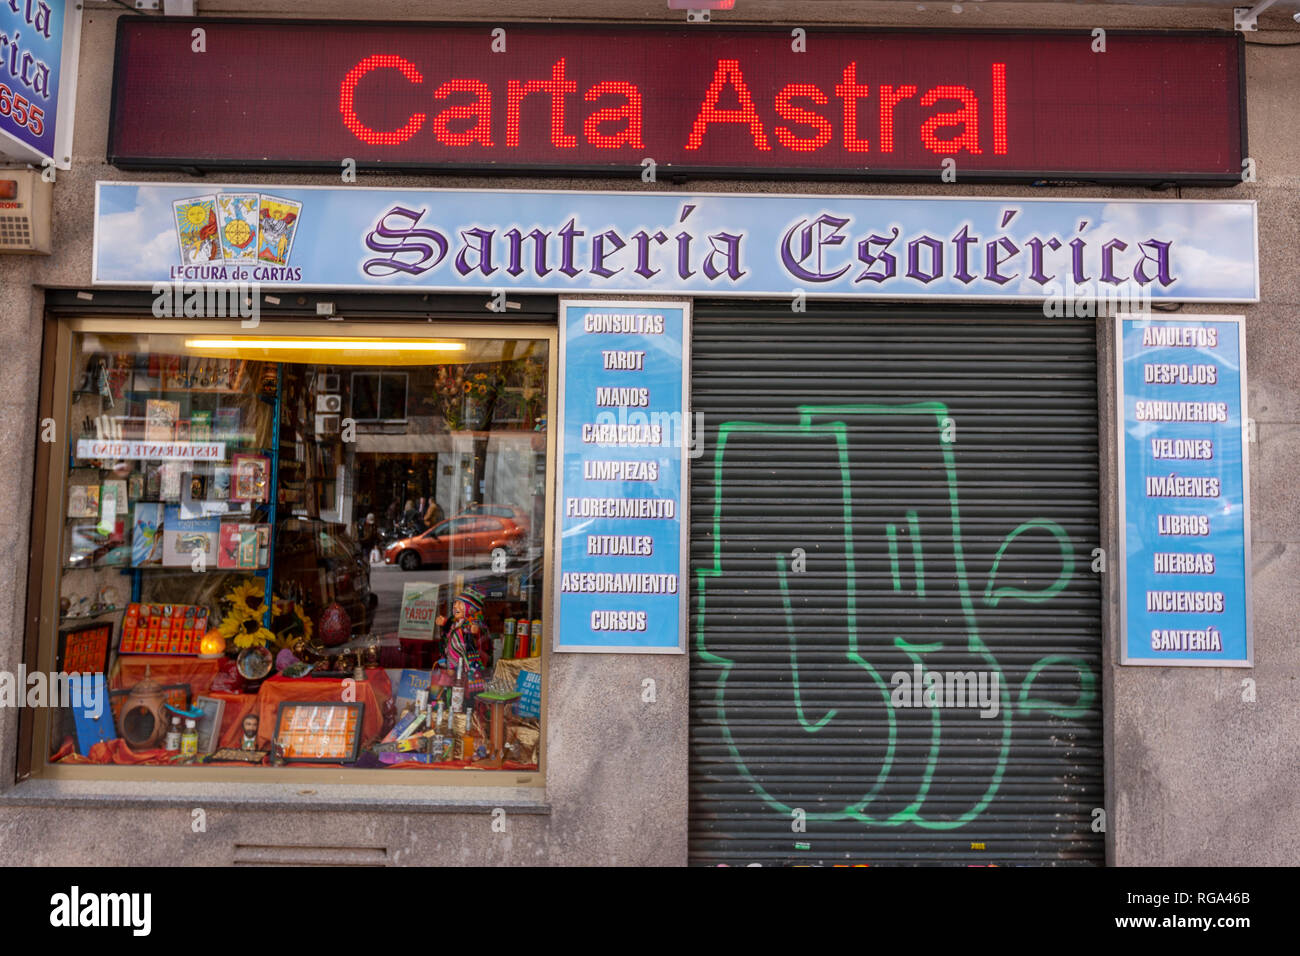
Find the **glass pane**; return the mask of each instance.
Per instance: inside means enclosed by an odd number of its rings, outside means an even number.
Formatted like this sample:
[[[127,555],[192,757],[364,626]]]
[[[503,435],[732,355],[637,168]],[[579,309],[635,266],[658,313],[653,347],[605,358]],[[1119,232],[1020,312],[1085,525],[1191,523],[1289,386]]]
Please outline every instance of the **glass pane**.
[[[347,352],[341,340],[296,340],[262,330],[236,340],[153,334],[76,335],[61,579],[61,657],[104,673],[115,697],[98,746],[70,713],[49,741],[52,759],[74,751],[106,764],[121,745],[159,767],[177,762],[168,733],[171,713],[139,700],[146,671],[178,708],[200,703],[213,708],[205,747],[241,749],[260,767],[284,757],[289,767],[321,762],[372,769],[399,766],[536,768],[541,737],[539,636],[544,580],[542,545],[546,473],[547,345],[534,340],[394,341]],[[359,708],[346,712],[317,703],[300,714],[290,706],[312,682],[355,678]],[[479,696],[495,677],[497,689],[526,691],[518,704],[491,705]],[[109,625],[101,661],[90,660],[96,625]],[[420,688],[431,689],[433,705],[419,715]],[[493,706],[502,708],[499,740],[491,734]],[[395,738],[410,727],[411,744]]]
[[[372,421],[380,417],[380,397],[379,392],[380,380],[378,375],[354,373],[352,377],[352,392],[351,399],[352,417],[359,421]]]
[[[403,374],[384,374],[382,378],[378,418],[391,421],[404,420],[407,416],[407,376]]]

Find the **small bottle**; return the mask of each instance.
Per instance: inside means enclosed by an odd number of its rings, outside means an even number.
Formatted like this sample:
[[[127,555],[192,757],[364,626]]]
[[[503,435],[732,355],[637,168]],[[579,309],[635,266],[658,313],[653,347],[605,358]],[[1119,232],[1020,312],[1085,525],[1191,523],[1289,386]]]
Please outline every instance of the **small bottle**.
[[[466,711],[465,718],[464,733],[461,738],[461,752],[460,756],[462,760],[472,761],[474,757],[474,739],[472,731],[473,712],[472,708]]]
[[[185,728],[180,740],[180,750],[183,761],[192,762],[197,757],[197,734],[196,721],[188,718],[185,723]]]
[[[500,656],[507,659],[515,657],[515,640],[516,618],[506,618],[503,623],[503,644]]]
[[[460,714],[464,709],[466,689],[466,680],[464,672],[464,658],[458,661],[456,674],[452,688],[451,697],[451,713]]]
[[[179,716],[173,715],[171,718],[171,722],[165,738],[164,749],[170,752],[178,752],[181,748],[181,728]]]
[[[516,636],[515,653],[515,659],[529,657],[530,640],[529,631],[530,623],[528,619],[524,618],[520,618],[517,622],[515,632]]]
[[[530,637],[530,656],[536,658],[541,656],[542,624],[541,619],[534,619],[531,624]]]
[[[444,704],[439,698],[434,725],[434,733],[428,744],[431,762],[442,762],[444,749]]]

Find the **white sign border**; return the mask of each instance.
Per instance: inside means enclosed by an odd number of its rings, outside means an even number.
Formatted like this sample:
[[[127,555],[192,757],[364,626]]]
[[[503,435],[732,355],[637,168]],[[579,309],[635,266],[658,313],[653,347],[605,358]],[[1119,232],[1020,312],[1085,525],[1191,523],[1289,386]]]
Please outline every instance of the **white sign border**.
[[[1139,666],[1247,668],[1254,668],[1252,559],[1247,390],[1247,357],[1245,316],[1190,313],[1176,318],[1129,313],[1116,314],[1114,346],[1116,382],[1115,414],[1118,476],[1119,614],[1120,666]],[[1164,658],[1140,658],[1128,656],[1127,585],[1127,515],[1125,455],[1124,451],[1126,432],[1123,378],[1123,323],[1127,320],[1153,320],[1169,323],[1179,321],[1196,322],[1205,321],[1232,322],[1238,326],[1238,334],[1242,469],[1245,621],[1246,633],[1246,655],[1244,660],[1217,661]]]
[[[282,188],[298,191],[396,192],[419,193],[475,193],[603,196],[620,197],[652,195],[661,198],[792,198],[824,203],[839,200],[905,200],[912,203],[992,202],[1039,203],[1154,204],[1245,205],[1251,209],[1253,296],[1244,298],[1212,297],[1162,297],[1157,301],[1205,304],[1255,304],[1261,301],[1258,199],[1160,199],[1081,196],[1059,197],[1037,196],[930,195],[910,196],[891,194],[677,191],[648,194],[625,190],[556,189],[488,189],[469,187],[330,186],[315,184],[281,183]],[[862,290],[828,292],[804,290],[807,299],[834,301],[866,301],[970,304],[974,303],[1042,303],[1051,297],[1042,294],[1026,295],[962,294],[927,295],[923,293]],[[185,180],[142,181],[96,180],[92,227],[91,286],[103,288],[144,289],[175,282],[166,278],[119,281],[98,278],[100,205],[102,187],[188,187]],[[393,294],[451,294],[488,291],[464,284],[393,286],[379,284],[263,282],[258,285],[266,290],[341,291]],[[720,290],[646,290],[596,289],[590,295],[626,295],[639,301],[657,298],[720,298],[738,300],[790,300],[790,291]],[[584,294],[582,290],[512,285],[506,289],[511,294],[554,296],[562,300]],[[204,191],[261,191],[267,184],[204,182]]]
[[[15,161],[26,160],[43,166],[47,159],[59,170],[71,169],[71,161],[83,10],[84,5],[76,0],[64,0],[64,32],[59,65],[59,92],[56,103],[55,132],[52,155],[44,154],[6,130],[0,130],[0,153],[8,154]]]
[[[558,303],[559,342],[556,434],[557,438],[554,541],[552,554],[553,596],[552,653],[653,654],[685,655],[687,651],[690,574],[689,534],[690,522],[689,476],[690,458],[687,451],[690,444],[703,438],[693,433],[693,418],[690,408],[690,367],[692,320],[692,301],[688,298],[593,299],[561,297]],[[678,512],[680,529],[678,607],[678,642],[676,647],[611,646],[599,645],[562,645],[561,588],[562,574],[563,526],[565,403],[567,312],[571,307],[588,308],[654,309],[668,307],[682,309],[682,428],[678,451],[681,458],[681,485]]]

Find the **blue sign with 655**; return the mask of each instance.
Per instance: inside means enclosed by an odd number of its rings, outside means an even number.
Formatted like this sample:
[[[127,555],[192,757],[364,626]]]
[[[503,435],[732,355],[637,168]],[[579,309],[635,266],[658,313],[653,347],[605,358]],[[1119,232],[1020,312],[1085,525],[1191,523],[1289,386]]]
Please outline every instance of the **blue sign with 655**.
[[[61,67],[70,16],[77,16],[73,4],[58,0],[12,0],[0,5],[0,131],[42,157],[56,158],[56,129],[61,88]]]

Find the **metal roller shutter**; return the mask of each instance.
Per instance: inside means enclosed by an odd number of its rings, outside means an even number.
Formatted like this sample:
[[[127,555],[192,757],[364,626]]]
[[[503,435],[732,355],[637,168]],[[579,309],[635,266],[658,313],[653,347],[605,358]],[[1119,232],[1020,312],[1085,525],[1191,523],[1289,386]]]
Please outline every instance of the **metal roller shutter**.
[[[704,445],[691,471],[691,859],[692,863],[1102,864],[1103,834],[1093,830],[1093,809],[1102,806],[1101,648],[1100,587],[1090,563],[1099,539],[1096,334],[1093,321],[1049,320],[1023,311],[873,312],[820,308],[796,316],[734,306],[696,307],[692,347],[692,412],[703,417]]]

